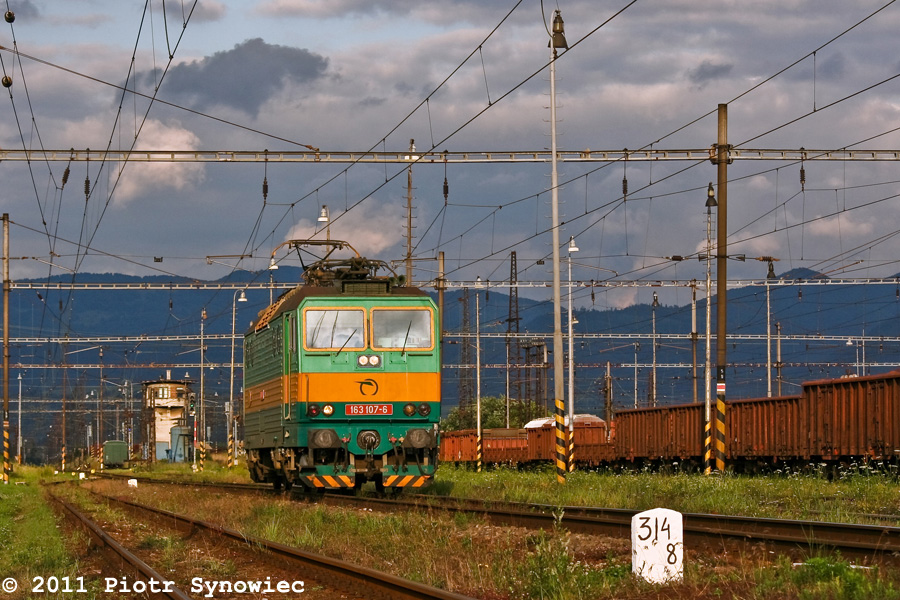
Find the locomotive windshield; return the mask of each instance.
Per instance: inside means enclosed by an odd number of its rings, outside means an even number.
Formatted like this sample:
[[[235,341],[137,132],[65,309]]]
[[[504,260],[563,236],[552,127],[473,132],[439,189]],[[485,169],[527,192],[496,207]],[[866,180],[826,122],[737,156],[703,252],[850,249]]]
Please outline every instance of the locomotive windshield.
[[[361,349],[365,347],[364,338],[365,312],[359,309],[308,309],[304,314],[305,326],[304,339],[305,347],[312,349]]]
[[[430,310],[424,309],[373,309],[372,314],[373,338],[373,348],[380,349],[429,349],[433,347],[432,332],[432,314]]]

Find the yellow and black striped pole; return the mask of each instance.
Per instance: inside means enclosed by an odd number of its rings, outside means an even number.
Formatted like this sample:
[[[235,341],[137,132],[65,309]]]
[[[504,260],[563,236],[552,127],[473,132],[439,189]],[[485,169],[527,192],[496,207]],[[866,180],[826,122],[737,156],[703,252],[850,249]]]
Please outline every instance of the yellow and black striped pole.
[[[61,459],[61,471],[65,473],[66,467],[66,446],[64,445],[62,446]]]
[[[567,470],[566,435],[564,405],[562,397],[557,397],[555,401],[556,442],[556,462],[557,478],[559,483],[565,483]]]
[[[3,456],[4,464],[3,483],[8,485],[10,474],[9,447],[9,424],[8,417],[5,416],[3,423]]]
[[[230,468],[231,467],[236,465],[233,462],[233,456],[234,442],[232,433],[229,427],[227,443],[227,455],[226,466]]]
[[[204,471],[204,466],[206,451],[206,446],[204,441],[199,442],[200,448],[199,467],[199,471]]]
[[[575,470],[575,435],[573,427],[570,426],[568,430],[568,472],[573,473]],[[573,416],[569,417],[574,420]]]
[[[726,438],[725,423],[725,413],[726,409],[725,400],[725,371],[724,367],[720,367],[717,379],[717,398],[715,416],[715,457],[716,469],[723,473],[725,469],[725,442]]]
[[[706,419],[704,426],[704,458],[703,462],[704,466],[704,474],[708,476],[711,472],[713,467],[712,448],[712,434],[711,436],[712,429],[710,420]]]
[[[482,469],[482,453],[483,447],[481,431],[479,430],[476,436],[476,471],[481,473]]]

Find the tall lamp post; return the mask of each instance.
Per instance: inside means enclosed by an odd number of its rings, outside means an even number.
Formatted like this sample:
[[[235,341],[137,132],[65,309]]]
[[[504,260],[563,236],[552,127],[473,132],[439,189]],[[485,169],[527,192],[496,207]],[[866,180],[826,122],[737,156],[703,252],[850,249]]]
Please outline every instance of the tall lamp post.
[[[705,406],[704,441],[704,474],[710,474],[713,466],[712,443],[711,402],[711,388],[712,378],[711,355],[711,262],[713,254],[711,233],[712,225],[711,209],[717,206],[713,185],[710,181],[707,191],[707,199],[705,205],[707,209],[707,250],[705,258],[706,262],[706,312],[705,335],[705,361],[704,374],[705,392],[704,396]]]
[[[230,383],[228,413],[227,417],[228,421],[228,429],[227,433],[228,437],[228,458],[226,462],[227,466],[235,466],[237,463],[237,453],[234,432],[235,428],[234,423],[234,379],[235,347],[236,309],[237,302],[247,302],[245,290],[236,290],[233,296],[232,332],[231,339]]]
[[[574,454],[575,450],[574,445],[574,368],[573,317],[572,294],[572,253],[580,251],[574,240],[574,236],[570,236],[567,255],[568,277],[568,387],[568,409],[569,415],[568,438],[568,472],[574,471]]]
[[[551,168],[551,214],[553,293],[553,319],[554,327],[553,342],[554,364],[554,395],[556,430],[556,463],[557,479],[559,483],[565,483],[567,473],[565,439],[563,399],[564,395],[563,350],[561,322],[561,313],[559,223],[556,126],[556,99],[555,64],[558,48],[568,48],[564,33],[564,24],[559,10],[555,10],[549,44],[551,51],[549,67],[550,77]]]
[[[771,350],[771,318],[770,285],[771,281],[777,278],[774,270],[773,259],[769,257],[764,257],[759,260],[768,260],[768,270],[766,280],[766,300],[767,310],[766,329],[767,351],[767,364],[766,368],[767,380],[767,397],[772,397],[772,376],[771,365],[772,361]]]

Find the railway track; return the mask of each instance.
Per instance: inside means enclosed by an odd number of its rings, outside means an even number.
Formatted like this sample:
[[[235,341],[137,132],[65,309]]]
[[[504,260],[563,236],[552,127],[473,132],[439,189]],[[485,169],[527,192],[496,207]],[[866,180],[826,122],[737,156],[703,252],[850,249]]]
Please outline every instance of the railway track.
[[[692,513],[685,513],[683,523],[686,542],[707,545],[712,541],[759,542],[780,549],[836,549],[848,557],[876,557],[900,559],[900,527],[892,525],[868,525]],[[623,537],[630,536],[631,518],[640,511],[632,510],[565,506],[561,507],[520,503],[499,502],[421,495],[389,499],[325,494],[316,497],[317,501],[338,505],[360,506],[382,511],[431,510],[453,511],[485,515],[492,523],[548,529],[558,524],[575,532]],[[159,479],[141,479],[146,482],[191,485],[204,485],[244,491],[271,492],[271,487],[255,484],[205,484]]]
[[[707,544],[712,540],[753,541],[784,549],[803,548],[834,548],[846,556],[900,556],[900,527],[893,526],[832,523],[817,521],[778,519],[690,513],[684,513],[683,518],[685,541]],[[443,498],[438,501],[432,496],[418,496],[407,499],[386,499],[328,496],[323,500],[330,503],[363,503],[370,507],[385,510],[431,509],[483,514],[493,522],[530,527],[551,528],[557,523],[574,532],[630,537],[632,517],[640,512],[636,510],[568,506],[560,507],[519,503],[489,503],[484,501],[455,498]]]
[[[105,502],[118,505],[143,516],[151,515],[167,527],[186,531],[191,536],[198,531],[237,543],[258,554],[261,549],[274,568],[285,569],[284,559],[288,559],[298,567],[296,572],[336,590],[354,593],[353,597],[416,600],[474,600],[469,597],[419,583],[341,560],[309,552],[246,534],[198,519],[119,498],[92,492],[95,497]],[[182,600],[191,600],[191,596],[171,582],[172,576],[163,576],[113,537],[82,511],[62,498],[51,496],[54,501],[60,504],[68,516],[84,528],[111,563],[121,567],[121,575],[145,582],[147,592],[161,590],[161,597]],[[134,590],[134,583],[128,583],[129,589]],[[333,597],[347,597],[337,592]],[[205,590],[197,598],[206,594]]]
[[[191,600],[190,596],[176,586],[160,586],[159,583],[169,580],[126,548],[83,512],[70,503],[52,494],[48,494],[51,500],[61,507],[72,522],[87,532],[94,543],[101,551],[108,563],[119,566],[122,575],[131,576],[134,580],[143,582],[147,590],[155,588],[162,590],[155,593],[162,597],[174,600]]]

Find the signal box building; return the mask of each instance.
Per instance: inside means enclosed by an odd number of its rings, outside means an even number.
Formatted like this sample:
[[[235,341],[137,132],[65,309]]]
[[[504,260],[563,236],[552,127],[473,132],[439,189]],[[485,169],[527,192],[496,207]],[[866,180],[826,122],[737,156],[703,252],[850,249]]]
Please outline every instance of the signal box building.
[[[144,431],[146,443],[146,456],[150,461],[171,459],[177,460],[172,451],[178,449],[172,447],[172,431],[174,427],[177,433],[187,429],[190,401],[192,396],[191,385],[193,381],[189,379],[172,379],[170,370],[163,379],[142,382],[143,396]],[[176,441],[176,446],[180,443]]]

